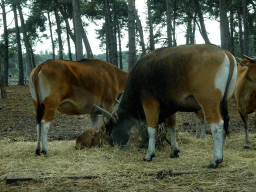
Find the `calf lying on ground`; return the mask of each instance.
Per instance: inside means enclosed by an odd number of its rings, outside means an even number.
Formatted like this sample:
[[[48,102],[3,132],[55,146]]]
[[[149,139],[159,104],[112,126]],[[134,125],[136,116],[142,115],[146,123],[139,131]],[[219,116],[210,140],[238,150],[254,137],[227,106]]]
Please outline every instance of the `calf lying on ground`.
[[[76,140],[75,148],[78,150],[81,149],[86,148],[97,147],[101,147],[101,146],[106,139],[106,133],[105,128],[103,128],[100,130],[95,131],[95,130],[91,128],[87,128],[81,135],[80,134]]]

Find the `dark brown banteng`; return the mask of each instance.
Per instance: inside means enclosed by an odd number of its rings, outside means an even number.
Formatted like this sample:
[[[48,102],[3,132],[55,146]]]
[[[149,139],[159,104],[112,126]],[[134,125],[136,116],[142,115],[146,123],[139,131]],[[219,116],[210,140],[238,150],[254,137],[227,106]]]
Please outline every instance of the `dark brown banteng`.
[[[155,146],[158,123],[165,122],[168,132],[171,136],[171,158],[178,157],[179,149],[176,142],[175,129],[175,113],[178,111],[187,111],[196,112],[203,110],[204,116],[206,121],[210,126],[214,140],[214,153],[210,168],[217,168],[219,163],[223,161],[223,152],[226,135],[228,134],[229,119],[227,107],[227,98],[232,95],[235,84],[237,72],[237,65],[234,56],[225,50],[213,45],[186,45],[182,46],[165,48],[158,49],[141,57],[134,68],[131,72],[120,104],[118,110],[112,115],[104,110],[100,110],[110,119],[106,124],[107,132],[112,130],[111,137],[113,141],[121,145],[125,145],[129,138],[129,130],[135,123],[143,121],[147,123],[148,128],[149,140],[148,152],[144,160],[150,162],[155,155]]]
[[[237,105],[238,110],[241,117],[244,123],[245,133],[245,143],[244,148],[250,148],[250,143],[248,129],[248,114],[252,113],[256,111],[256,80],[256,59],[245,56],[247,58],[243,59],[239,59],[242,65],[238,64],[237,70],[237,78],[235,87],[233,95],[233,97]],[[246,66],[241,66],[244,65]]]
[[[97,120],[99,112],[92,104],[96,104],[111,113],[115,100],[124,90],[128,77],[128,73],[105,61],[97,59],[85,59],[77,62],[61,60],[48,60],[37,67],[30,73],[30,89],[37,116],[37,138],[36,155],[40,155],[40,138],[42,135],[42,153],[48,156],[47,143],[47,134],[51,123],[57,110],[65,114],[72,115],[91,114],[91,117],[93,128],[98,127]]]

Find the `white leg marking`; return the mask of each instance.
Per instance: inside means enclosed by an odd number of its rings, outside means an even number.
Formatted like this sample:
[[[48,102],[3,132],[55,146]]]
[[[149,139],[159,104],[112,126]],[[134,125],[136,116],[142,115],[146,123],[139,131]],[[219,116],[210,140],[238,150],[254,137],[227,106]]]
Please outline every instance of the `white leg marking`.
[[[224,125],[224,121],[223,120],[216,124],[213,123],[209,125],[213,136],[214,142],[214,156],[212,162],[211,167],[215,168],[219,165],[218,164],[222,162],[223,158],[223,154],[225,139],[225,133],[223,125]]]
[[[202,118],[203,119],[199,119],[197,116],[196,119],[196,137],[199,138],[204,138],[206,137],[205,128],[204,119]]]
[[[47,137],[48,131],[50,127],[51,122],[44,123],[46,122],[43,120],[41,122],[41,128],[42,144],[42,152],[45,153],[46,156],[48,156],[47,143]]]
[[[171,158],[179,157],[178,152],[179,154],[179,150],[176,139],[176,128],[174,127],[170,127],[172,128],[168,128],[167,130],[168,134],[171,136]]]
[[[155,154],[155,145],[156,141],[157,129],[149,127],[148,128],[149,142],[147,155],[146,156],[144,160],[149,161],[151,161]]]

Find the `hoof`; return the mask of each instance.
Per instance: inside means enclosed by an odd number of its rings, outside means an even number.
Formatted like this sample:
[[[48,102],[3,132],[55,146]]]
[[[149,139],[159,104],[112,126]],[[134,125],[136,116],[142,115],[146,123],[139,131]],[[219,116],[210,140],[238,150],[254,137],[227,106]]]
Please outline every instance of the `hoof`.
[[[171,152],[170,158],[178,158],[179,156],[179,154],[177,154],[181,151],[178,150],[176,152],[175,150],[172,154]]]
[[[146,157],[142,160],[144,161],[151,162],[152,160],[155,156],[155,154],[152,154],[150,158],[148,160]]]
[[[36,157],[41,156],[40,151],[41,150],[36,150],[35,155]]]
[[[47,151],[43,150],[40,152],[45,155],[43,156],[49,156],[49,153]]]
[[[209,166],[209,168],[214,169],[218,168],[218,166],[221,162],[222,164],[223,159],[223,157],[221,160],[217,160],[215,164],[215,166],[212,162]]]

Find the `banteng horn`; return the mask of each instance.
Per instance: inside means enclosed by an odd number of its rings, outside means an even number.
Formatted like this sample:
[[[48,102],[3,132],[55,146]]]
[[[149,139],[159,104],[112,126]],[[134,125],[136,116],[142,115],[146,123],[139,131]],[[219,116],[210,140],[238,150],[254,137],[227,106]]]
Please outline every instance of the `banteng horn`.
[[[107,111],[98,106],[94,104],[93,104],[100,112],[101,113],[108,119],[113,119],[112,115]]]
[[[250,61],[253,62],[255,62],[254,58],[246,56],[247,55],[243,55],[243,57],[244,57]]]

